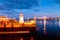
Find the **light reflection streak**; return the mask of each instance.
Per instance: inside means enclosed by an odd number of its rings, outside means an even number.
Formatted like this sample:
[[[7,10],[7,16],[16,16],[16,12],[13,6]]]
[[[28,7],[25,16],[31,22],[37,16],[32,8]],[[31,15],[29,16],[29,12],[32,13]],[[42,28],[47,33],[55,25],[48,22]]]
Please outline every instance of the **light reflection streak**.
[[[37,31],[41,30],[38,28],[40,27],[36,28]]]
[[[55,20],[55,25],[56,27],[59,23],[58,20]]]
[[[46,30],[44,30],[43,33],[46,34],[47,34]]]
[[[44,34],[46,34],[46,17],[44,17],[44,26],[43,31],[44,29]]]
[[[39,24],[42,24],[42,21],[40,21]]]
[[[46,20],[44,18],[44,26],[43,30],[46,30]]]
[[[46,20],[44,20],[44,26],[43,31],[44,29],[43,33],[46,34]]]
[[[59,28],[60,26],[60,18],[59,20]]]
[[[20,40],[23,40],[23,38],[20,38]]]
[[[30,40],[34,40],[34,38],[32,36]]]
[[[20,33],[31,33],[28,31],[15,31],[13,32],[0,32],[0,34],[9,34]]]

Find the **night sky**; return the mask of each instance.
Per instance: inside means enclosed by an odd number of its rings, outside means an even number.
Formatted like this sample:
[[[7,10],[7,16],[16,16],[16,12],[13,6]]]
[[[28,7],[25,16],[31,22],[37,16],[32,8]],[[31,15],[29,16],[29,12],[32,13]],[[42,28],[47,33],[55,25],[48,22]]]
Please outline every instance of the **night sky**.
[[[60,0],[0,0],[0,15],[8,15],[6,16],[10,17],[14,18],[12,17],[18,18],[21,11],[24,15],[25,17],[26,18],[31,18],[35,16],[39,17],[46,16],[51,17],[49,16],[54,17],[59,17],[60,15]]]

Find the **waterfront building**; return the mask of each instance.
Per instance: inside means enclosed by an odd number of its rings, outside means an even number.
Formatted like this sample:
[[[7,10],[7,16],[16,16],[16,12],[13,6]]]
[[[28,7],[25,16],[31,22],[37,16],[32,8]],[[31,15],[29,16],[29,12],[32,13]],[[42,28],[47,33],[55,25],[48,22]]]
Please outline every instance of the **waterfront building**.
[[[22,13],[20,13],[19,20],[18,22],[16,19],[17,18],[10,18],[3,16],[0,17],[0,33],[1,31],[5,33],[3,34],[9,34],[10,33],[11,35],[11,32],[13,33],[16,33],[17,32],[17,34],[19,30],[20,31],[24,31],[23,33],[25,32],[26,33],[25,31],[29,31],[28,32],[28,33],[36,30],[36,18],[35,16],[34,20],[24,21],[24,17]],[[15,31],[16,31],[16,32],[13,32],[11,31]],[[5,31],[7,32],[4,32]],[[19,33],[20,33],[22,32],[20,32]]]
[[[24,18],[22,13],[20,13],[19,19],[19,23],[24,23]]]

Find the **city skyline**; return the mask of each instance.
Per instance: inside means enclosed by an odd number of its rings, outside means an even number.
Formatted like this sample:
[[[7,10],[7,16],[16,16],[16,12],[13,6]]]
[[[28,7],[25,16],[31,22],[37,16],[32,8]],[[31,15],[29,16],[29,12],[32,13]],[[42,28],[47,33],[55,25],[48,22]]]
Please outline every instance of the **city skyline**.
[[[21,13],[19,12],[22,12],[26,18],[31,18],[35,16],[40,17],[46,16],[51,17],[55,17],[53,16],[58,17],[60,17],[60,1],[58,0],[30,0],[26,1],[22,0],[8,0],[10,1],[6,0],[0,0],[0,15],[7,15],[9,17],[14,17],[18,18],[20,16],[17,16]]]

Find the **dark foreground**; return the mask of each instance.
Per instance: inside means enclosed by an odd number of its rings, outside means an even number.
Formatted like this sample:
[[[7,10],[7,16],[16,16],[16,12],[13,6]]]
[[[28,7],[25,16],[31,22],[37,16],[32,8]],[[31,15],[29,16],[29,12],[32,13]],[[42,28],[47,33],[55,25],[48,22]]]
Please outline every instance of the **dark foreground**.
[[[18,34],[19,33],[13,34],[15,33],[11,34],[0,34],[0,40],[60,40],[60,36],[59,35],[55,35],[54,33],[54,35],[42,34],[38,34],[35,32],[33,33],[26,33],[20,34],[22,33]]]

